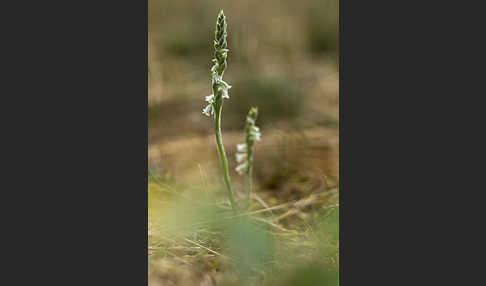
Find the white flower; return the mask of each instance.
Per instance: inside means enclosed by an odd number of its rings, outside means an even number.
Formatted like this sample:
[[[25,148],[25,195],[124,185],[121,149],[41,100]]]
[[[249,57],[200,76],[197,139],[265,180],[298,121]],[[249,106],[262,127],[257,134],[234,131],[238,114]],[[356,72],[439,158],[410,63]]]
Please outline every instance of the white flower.
[[[247,147],[246,143],[242,143],[244,144],[237,144],[237,152],[247,152]]]
[[[261,133],[256,133],[255,135],[255,139],[256,141],[260,141]]]
[[[243,174],[247,171],[248,167],[248,162],[247,157],[248,159],[247,148],[248,150],[247,145],[248,144],[245,143],[241,144],[237,144],[237,153],[235,153],[237,163],[239,163],[240,164],[236,167],[236,171],[241,175]]]
[[[247,157],[247,154],[245,153],[236,153],[236,161],[239,163],[241,163],[245,161]]]
[[[239,165],[234,169],[241,175],[244,174],[246,171],[247,167],[247,163],[244,163]]]
[[[210,95],[205,97],[205,100],[209,103],[211,104],[214,103],[214,95],[212,94]]]
[[[212,94],[208,96],[205,96],[205,101],[209,103],[208,104],[203,110],[202,113],[207,116],[213,115],[214,113],[214,108],[213,104],[215,100],[215,98],[213,94]]]
[[[223,96],[221,97],[229,99],[230,98],[228,93],[228,89],[224,88],[223,89]]]
[[[225,82],[226,81],[221,80],[220,83],[223,84],[224,87],[229,90],[232,86]]]
[[[214,108],[212,104],[208,104],[203,110],[202,113],[207,116],[213,115],[214,113]]]
[[[254,140],[259,141],[261,136],[261,135],[259,127],[255,126],[251,126],[250,133],[250,135]]]

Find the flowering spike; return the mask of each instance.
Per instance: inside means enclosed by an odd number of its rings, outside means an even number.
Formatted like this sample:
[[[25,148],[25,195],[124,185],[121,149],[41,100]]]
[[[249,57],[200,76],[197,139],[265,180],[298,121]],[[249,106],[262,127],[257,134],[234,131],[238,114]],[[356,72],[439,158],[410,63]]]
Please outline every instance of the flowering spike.
[[[245,130],[246,138],[246,143],[237,145],[237,150],[236,157],[238,165],[237,170],[240,174],[247,173],[245,174],[250,175],[251,168],[253,163],[253,148],[255,141],[259,141],[261,136],[260,130],[255,124],[258,114],[258,109],[255,107],[251,107],[246,118]]]
[[[214,115],[214,124],[216,139],[216,143],[222,167],[224,179],[231,205],[235,214],[237,213],[237,207],[234,198],[229,175],[227,158],[224,149],[221,130],[221,119],[223,100],[225,98],[229,98],[228,90],[232,87],[222,80],[227,64],[227,53],[228,53],[226,37],[227,37],[227,27],[226,18],[222,10],[218,13],[216,24],[214,46],[215,50],[213,62],[214,64],[210,70],[212,78],[211,82],[213,93],[204,99],[209,103],[203,110],[203,114],[208,115],[206,116]]]
[[[214,54],[215,58],[212,60],[214,64],[211,68],[212,81],[212,85],[213,93],[215,97],[213,101],[208,103],[212,105],[214,110],[220,110],[222,106],[223,98],[229,99],[229,95],[228,91],[232,87],[222,79],[225,70],[227,66],[227,54],[229,50],[227,48],[227,25],[226,18],[224,14],[223,10],[221,10],[218,15],[216,23],[214,45],[215,50]],[[208,113],[202,112],[207,115]]]
[[[255,107],[251,107],[246,118],[245,129],[246,143],[237,145],[236,160],[238,164],[236,171],[241,175],[246,174],[248,179],[247,200],[247,205],[249,210],[251,204],[252,181],[253,159],[253,153],[254,145],[255,141],[259,141],[261,136],[260,130],[255,124],[258,114],[258,109]]]

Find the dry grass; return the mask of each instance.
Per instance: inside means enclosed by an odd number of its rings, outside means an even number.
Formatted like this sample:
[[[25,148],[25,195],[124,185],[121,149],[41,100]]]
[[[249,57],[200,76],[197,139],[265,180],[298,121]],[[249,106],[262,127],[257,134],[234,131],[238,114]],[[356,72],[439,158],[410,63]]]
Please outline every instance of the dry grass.
[[[196,216],[197,212],[190,214],[188,220],[182,219],[171,221],[186,210],[177,211],[183,203],[179,200],[176,208],[169,203],[164,206],[169,210],[163,217],[170,221],[152,219],[149,230],[149,237],[150,285],[229,285],[233,283],[241,282],[241,273],[233,269],[238,269],[241,258],[231,254],[223,240],[227,225],[238,223],[238,219],[244,217],[255,223],[260,223],[267,236],[278,242],[273,251],[273,257],[264,264],[277,264],[271,267],[256,265],[251,268],[251,284],[241,285],[263,285],[275,279],[273,272],[277,269],[291,269],[297,263],[314,263],[316,254],[322,243],[314,232],[313,227],[309,224],[312,211],[317,208],[321,210],[338,208],[337,189],[333,188],[326,191],[313,193],[299,200],[277,204],[272,206],[262,205],[263,200],[254,195],[254,210],[236,216],[232,215],[227,204],[222,200],[210,206],[222,211],[220,217]],[[319,257],[319,261],[324,264],[337,264],[337,256],[331,254],[324,257]],[[193,208],[197,208],[196,204],[189,196],[182,199]],[[250,242],[250,246],[242,245],[244,252],[252,247]]]
[[[149,191],[149,235],[150,285],[229,285],[241,282],[233,270],[239,262],[229,254],[222,237],[226,227],[222,227],[238,218],[232,215],[224,192],[218,168],[213,136],[197,136],[164,141],[150,146],[149,153],[150,161],[161,166],[159,173],[168,175],[152,182]],[[278,269],[291,269],[296,261],[312,263],[321,246],[312,225],[316,212],[340,207],[337,182],[338,158],[338,139],[336,130],[318,128],[297,134],[277,131],[269,132],[257,147],[256,162],[256,186],[252,211],[241,215],[265,226],[266,233],[279,243],[272,263],[278,264]],[[252,275],[253,283],[244,285],[281,285],[275,280],[275,270],[270,271],[256,267]],[[225,133],[225,141],[231,154],[235,151],[233,146],[241,140],[242,133]],[[237,199],[243,200],[241,179],[233,172],[232,180],[237,190]],[[337,257],[330,256],[317,259],[323,263],[337,263]],[[216,212],[217,216],[208,215],[205,206]],[[184,213],[190,218],[181,219]],[[201,207],[201,212],[193,211]]]

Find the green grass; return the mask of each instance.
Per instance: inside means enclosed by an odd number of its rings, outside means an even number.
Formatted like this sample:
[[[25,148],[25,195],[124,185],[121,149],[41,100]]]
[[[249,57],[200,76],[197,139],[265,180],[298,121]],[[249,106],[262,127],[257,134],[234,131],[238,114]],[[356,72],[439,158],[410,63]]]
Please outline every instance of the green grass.
[[[184,278],[177,275],[193,275],[188,273],[182,273],[170,275],[160,275],[161,261],[165,261],[164,267],[186,267],[198,275],[209,275],[221,280],[219,285],[337,285],[338,265],[338,209],[335,202],[327,200],[328,194],[324,193],[311,195],[297,202],[278,203],[268,208],[262,206],[255,200],[256,207],[252,212],[244,213],[235,216],[225,202],[220,189],[211,187],[207,194],[190,189],[186,190],[175,189],[163,182],[152,181],[149,191],[149,226],[149,263],[151,267],[150,276],[160,276],[167,281],[180,281]],[[276,219],[294,209],[309,216],[303,221],[295,217],[288,217],[294,228],[285,227]]]

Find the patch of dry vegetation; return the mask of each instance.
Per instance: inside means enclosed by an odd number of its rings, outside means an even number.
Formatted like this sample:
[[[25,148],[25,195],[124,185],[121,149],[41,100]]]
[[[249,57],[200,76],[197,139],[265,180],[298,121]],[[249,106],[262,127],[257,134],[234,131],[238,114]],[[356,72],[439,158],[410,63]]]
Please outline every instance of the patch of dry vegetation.
[[[174,190],[160,182],[151,186],[150,193],[151,201],[160,200],[156,209],[152,209],[149,231],[149,243],[150,285],[284,285],[280,273],[292,272],[296,266],[312,265],[323,271],[337,267],[338,261],[338,242],[336,238],[332,239],[322,232],[330,229],[321,225],[332,212],[336,212],[339,206],[337,188],[315,191],[299,200],[284,202],[262,198],[257,194],[253,195],[254,210],[234,216],[227,201],[220,194],[224,194],[222,189],[201,193],[190,188],[186,191]]]

